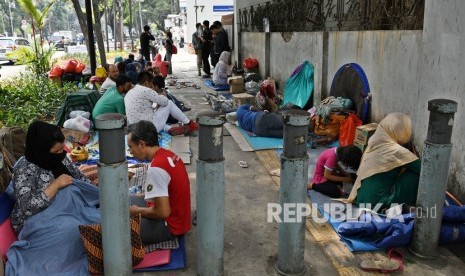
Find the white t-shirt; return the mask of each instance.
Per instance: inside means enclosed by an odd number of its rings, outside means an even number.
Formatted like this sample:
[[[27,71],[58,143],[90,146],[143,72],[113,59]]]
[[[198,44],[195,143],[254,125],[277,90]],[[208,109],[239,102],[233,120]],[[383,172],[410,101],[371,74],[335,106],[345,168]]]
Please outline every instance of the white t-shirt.
[[[148,200],[159,197],[168,197],[168,186],[171,180],[170,175],[164,169],[157,167],[149,167],[147,171],[147,176],[145,184],[145,200]]]
[[[138,84],[133,89],[129,90],[124,99],[128,124],[136,123],[142,120],[153,121],[154,113],[153,104],[155,103],[161,106],[166,106],[168,103],[168,98],[162,95],[160,95],[155,91],[151,89],[144,86]]]
[[[102,84],[99,91],[102,94],[104,94],[106,91],[107,90],[112,87],[116,86],[116,83],[109,77],[107,77],[105,81]]]

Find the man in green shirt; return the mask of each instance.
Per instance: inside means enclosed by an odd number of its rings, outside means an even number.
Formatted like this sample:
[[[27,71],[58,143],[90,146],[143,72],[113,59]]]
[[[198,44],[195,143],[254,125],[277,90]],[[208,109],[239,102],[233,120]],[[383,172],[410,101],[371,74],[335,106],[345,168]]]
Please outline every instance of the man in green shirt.
[[[119,113],[124,115],[126,114],[125,109],[123,94],[127,93],[132,87],[132,80],[125,75],[119,75],[116,79],[116,86],[109,88],[106,92],[98,101],[93,110],[92,115],[94,119],[98,116],[102,114],[111,113]]]

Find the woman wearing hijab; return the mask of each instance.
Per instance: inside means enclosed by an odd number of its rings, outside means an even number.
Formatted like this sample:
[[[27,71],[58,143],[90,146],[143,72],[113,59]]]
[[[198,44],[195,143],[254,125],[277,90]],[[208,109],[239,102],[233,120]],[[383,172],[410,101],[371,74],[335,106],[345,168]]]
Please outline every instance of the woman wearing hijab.
[[[415,205],[416,201],[421,163],[418,157],[413,153],[402,146],[410,141],[411,133],[411,120],[409,116],[401,113],[391,113],[384,118],[378,126],[374,134],[370,139],[366,150],[364,154],[357,174],[357,178],[352,191],[348,199],[351,202],[368,207],[374,208],[377,203],[382,204],[382,208],[389,208],[391,204],[405,204],[409,206]]]
[[[226,51],[223,51],[220,56],[219,58],[219,62],[215,66],[213,75],[212,80],[215,85],[226,85],[227,83],[227,79],[231,74],[231,68],[229,64],[230,53]]]
[[[25,156],[18,161],[14,168],[14,175],[13,179],[16,201],[11,216],[11,223],[14,230],[19,233],[27,219],[47,208],[59,190],[71,184],[74,178],[91,183],[71,162],[66,156],[64,149],[64,145],[65,137],[58,126],[39,121],[35,121],[29,126],[26,139],[26,145]]]

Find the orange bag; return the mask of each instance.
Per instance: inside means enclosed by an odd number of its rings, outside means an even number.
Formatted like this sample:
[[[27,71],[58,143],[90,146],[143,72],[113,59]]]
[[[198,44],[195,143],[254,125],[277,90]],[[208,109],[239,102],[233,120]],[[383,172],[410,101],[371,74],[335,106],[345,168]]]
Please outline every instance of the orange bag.
[[[75,69],[75,73],[80,74],[81,74],[84,69],[85,69],[86,65],[82,63],[78,62],[78,63]]]
[[[67,61],[64,66],[63,69],[65,73],[71,73],[73,74],[77,72],[75,71],[78,64],[78,61],[74,60],[75,59],[71,59]]]
[[[350,113],[348,117],[343,121],[342,121],[340,125],[339,138],[339,142],[340,146],[346,146],[351,145],[354,143],[356,131],[356,127],[360,126],[362,125],[362,121],[355,114],[351,113]]]
[[[54,66],[53,66],[49,73],[49,78],[61,78],[61,77],[63,74],[63,70],[60,66],[56,65]]]
[[[339,135],[340,127],[341,122],[345,120],[347,116],[345,115],[341,115],[334,113],[329,116],[328,121],[325,125],[324,120],[323,118],[322,118],[318,120],[318,116],[314,116],[313,118],[315,122],[315,126],[314,130],[315,134],[323,136],[327,136],[332,138],[337,139],[338,135]]]

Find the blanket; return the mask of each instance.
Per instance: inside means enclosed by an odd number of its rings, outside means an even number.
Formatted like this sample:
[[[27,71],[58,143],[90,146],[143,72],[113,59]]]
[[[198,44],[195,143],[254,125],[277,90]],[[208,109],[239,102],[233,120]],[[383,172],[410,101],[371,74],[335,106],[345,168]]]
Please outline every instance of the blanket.
[[[49,207],[29,218],[19,234],[19,241],[14,242],[7,254],[8,261],[5,269],[6,275],[88,275],[88,267],[86,253],[81,240],[78,225],[87,224],[94,224],[100,222],[100,212],[97,207],[99,203],[98,188],[85,182],[74,180],[73,184],[58,191]]]
[[[204,84],[208,87],[209,87],[215,91],[228,91],[230,90],[230,86],[228,84],[222,85],[214,85],[213,81],[210,79],[208,79],[204,81]]]

